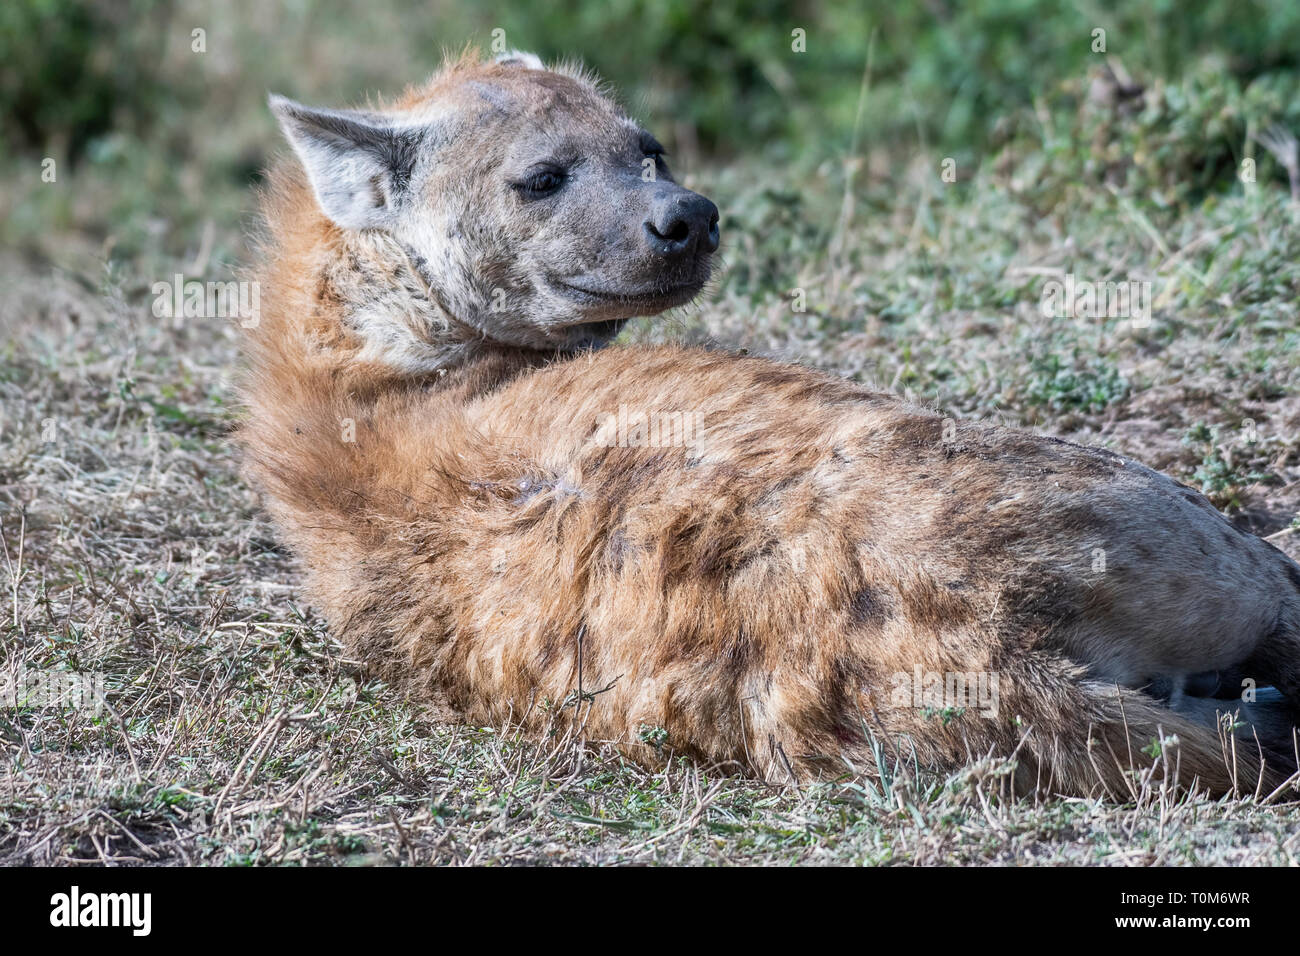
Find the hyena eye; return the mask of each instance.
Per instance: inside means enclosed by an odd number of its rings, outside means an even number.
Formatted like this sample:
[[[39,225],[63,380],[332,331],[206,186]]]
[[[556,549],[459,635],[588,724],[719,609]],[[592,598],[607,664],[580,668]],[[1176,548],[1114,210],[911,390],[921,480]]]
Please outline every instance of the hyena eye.
[[[528,198],[540,198],[554,193],[562,187],[565,181],[565,177],[563,173],[557,170],[545,169],[531,173],[522,182],[515,184],[515,188]]]
[[[652,160],[657,171],[662,175],[670,175],[665,159],[666,151],[662,145],[652,136],[644,132],[638,145],[643,156]]]
[[[662,145],[652,136],[647,133],[643,133],[640,142],[640,149],[644,156],[653,157],[658,164],[663,161],[666,151]]]

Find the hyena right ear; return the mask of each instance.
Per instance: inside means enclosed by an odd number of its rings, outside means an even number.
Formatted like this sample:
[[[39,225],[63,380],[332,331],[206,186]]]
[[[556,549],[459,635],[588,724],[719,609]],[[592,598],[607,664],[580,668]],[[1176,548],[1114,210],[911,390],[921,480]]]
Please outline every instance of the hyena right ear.
[[[545,66],[541,59],[536,54],[518,50],[511,50],[499,54],[494,58],[494,62],[501,65],[516,66],[536,70],[545,70]]]
[[[349,110],[327,110],[307,107],[281,96],[270,94],[269,105],[304,166],[321,209],[333,222],[346,229],[382,229],[391,226],[407,195],[423,132],[420,128],[397,127],[381,114]]]

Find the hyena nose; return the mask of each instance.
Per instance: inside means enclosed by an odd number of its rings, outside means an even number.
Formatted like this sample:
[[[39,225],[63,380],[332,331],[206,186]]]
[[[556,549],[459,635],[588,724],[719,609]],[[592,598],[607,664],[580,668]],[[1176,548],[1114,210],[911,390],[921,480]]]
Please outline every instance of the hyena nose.
[[[655,252],[666,257],[679,258],[699,252],[707,254],[717,250],[719,243],[719,213],[715,204],[699,194],[684,191],[664,196],[656,200],[644,225],[647,241]]]

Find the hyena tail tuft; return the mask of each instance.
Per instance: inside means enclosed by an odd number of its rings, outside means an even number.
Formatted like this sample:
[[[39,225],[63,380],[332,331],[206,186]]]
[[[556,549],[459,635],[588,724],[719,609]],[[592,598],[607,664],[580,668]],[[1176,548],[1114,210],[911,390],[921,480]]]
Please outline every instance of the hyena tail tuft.
[[[1228,702],[1222,702],[1224,714],[1198,719],[1176,712],[1144,692],[1090,679],[1077,664],[1054,656],[1030,654],[1002,677],[1001,717],[1014,719],[1020,731],[1016,747],[1017,767],[1015,781],[1017,790],[1086,795],[1104,794],[1116,800],[1137,799],[1143,792],[1165,788],[1205,790],[1214,795],[1269,796],[1286,784],[1296,771],[1296,758],[1270,739],[1261,743],[1251,730],[1236,724]],[[982,743],[986,752],[1008,746],[992,728],[999,722],[988,722],[987,740],[966,739],[965,746],[972,752]],[[979,736],[979,721],[966,728]]]
[[[1244,728],[1228,703],[1207,720],[1194,719],[1174,711],[1143,692],[1084,679],[1064,691],[1075,711],[1067,732],[1027,741],[1031,762],[1047,768],[1067,783],[1066,791],[1087,793],[1098,789],[1117,799],[1136,798],[1144,789],[1170,787],[1204,790],[1217,797],[1226,795],[1267,797],[1284,786],[1296,771],[1295,755],[1285,753],[1273,738],[1262,740],[1248,727]]]

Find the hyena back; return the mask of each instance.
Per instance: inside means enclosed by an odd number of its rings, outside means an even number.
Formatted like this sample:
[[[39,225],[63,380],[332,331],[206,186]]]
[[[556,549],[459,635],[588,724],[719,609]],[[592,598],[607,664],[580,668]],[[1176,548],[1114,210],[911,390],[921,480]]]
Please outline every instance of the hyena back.
[[[1132,771],[1155,764],[1218,792],[1277,787],[1295,767],[1292,708],[1300,699],[1300,568],[1269,544],[1236,530],[1197,493],[1118,455],[1018,431],[949,421],[931,411],[814,370],[731,353],[679,347],[601,348],[627,319],[686,303],[704,287],[718,239],[716,208],[674,182],[657,143],[583,75],[517,53],[490,63],[463,58],[395,102],[361,111],[316,110],[272,99],[298,159],[273,173],[261,267],[262,322],[248,333],[247,418],[240,433],[249,473],[307,570],[309,593],[353,654],[381,676],[478,722],[543,727],[572,712],[592,738],[612,741],[647,763],[677,752],[780,780],[875,769],[875,746],[904,747],[923,764],[954,771],[972,758],[1014,754],[1021,789],[1127,794]],[[648,440],[641,423],[690,417],[689,440]],[[993,692],[990,699],[951,700],[952,674]],[[1240,681],[1275,688],[1278,703],[1242,702]],[[1218,715],[1237,715],[1236,738]]]

